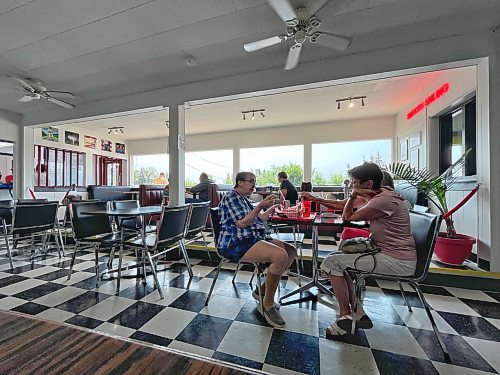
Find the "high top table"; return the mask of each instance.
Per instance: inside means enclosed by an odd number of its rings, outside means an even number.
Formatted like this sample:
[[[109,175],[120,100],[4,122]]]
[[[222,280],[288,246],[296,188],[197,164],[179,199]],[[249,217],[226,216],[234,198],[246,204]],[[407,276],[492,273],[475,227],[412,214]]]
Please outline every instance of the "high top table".
[[[285,299],[315,287],[321,292],[325,294],[332,294],[330,290],[325,287],[320,281],[319,258],[319,227],[329,227],[341,229],[345,227],[365,228],[369,225],[364,222],[351,222],[343,221],[341,217],[329,218],[322,218],[319,214],[311,213],[307,216],[306,215],[296,218],[290,218],[273,215],[270,219],[271,222],[299,226],[297,225],[312,227],[312,278],[307,278],[310,282],[285,295],[280,298],[280,303]],[[314,296],[310,298],[316,298]]]

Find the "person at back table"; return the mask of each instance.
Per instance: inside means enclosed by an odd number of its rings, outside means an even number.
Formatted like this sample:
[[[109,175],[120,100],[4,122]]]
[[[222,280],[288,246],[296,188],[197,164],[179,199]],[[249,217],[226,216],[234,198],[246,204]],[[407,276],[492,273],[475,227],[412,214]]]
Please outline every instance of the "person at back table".
[[[208,192],[208,188],[210,183],[214,183],[215,182],[210,179],[209,180],[208,174],[204,172],[202,172],[199,177],[199,183],[191,188],[190,191],[193,194],[198,194],[198,199],[201,201],[209,201]]]
[[[282,171],[278,173],[278,180],[280,183],[280,189],[282,193],[286,200],[290,201],[290,205],[295,205],[297,200],[298,200],[298,193],[296,188],[292,182],[288,180],[288,177],[286,172]]]
[[[160,172],[159,176],[153,179],[152,182],[153,185],[167,185],[168,183],[168,181],[166,177],[164,172]]]

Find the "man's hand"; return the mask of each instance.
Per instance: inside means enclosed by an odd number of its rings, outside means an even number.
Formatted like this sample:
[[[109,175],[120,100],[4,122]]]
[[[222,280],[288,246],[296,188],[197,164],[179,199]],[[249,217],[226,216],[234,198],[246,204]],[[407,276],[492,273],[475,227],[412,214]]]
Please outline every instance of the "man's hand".
[[[271,194],[259,203],[259,207],[262,209],[267,209],[275,204],[274,203],[274,202],[276,198],[273,194]]]
[[[302,192],[301,195],[302,198],[306,200],[314,201],[317,200],[317,197],[314,196],[308,192]]]
[[[368,199],[372,198],[380,192],[371,189],[365,188],[356,188],[352,190],[351,197],[354,198],[361,197],[368,198]]]

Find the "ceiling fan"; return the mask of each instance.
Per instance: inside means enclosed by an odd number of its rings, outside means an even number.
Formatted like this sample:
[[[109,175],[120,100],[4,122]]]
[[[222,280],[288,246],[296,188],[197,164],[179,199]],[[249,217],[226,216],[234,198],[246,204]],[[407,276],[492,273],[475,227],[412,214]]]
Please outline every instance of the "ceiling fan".
[[[269,4],[284,22],[286,27],[286,32],[284,34],[245,44],[244,47],[245,51],[252,52],[281,43],[289,39],[293,39],[294,44],[290,47],[284,69],[289,70],[295,68],[298,64],[303,44],[307,41],[314,43],[340,51],[345,50],[351,43],[352,37],[329,32],[316,30],[321,25],[321,21],[305,7],[299,7],[294,9],[288,0],[266,0]],[[326,1],[323,6],[328,2]]]
[[[21,78],[13,76],[9,76],[20,85],[21,89],[24,94],[18,101],[25,102],[30,102],[34,100],[43,99],[65,108],[73,108],[76,107],[72,104],[57,98],[75,98],[75,96],[72,92],[47,90],[42,81],[32,78]]]

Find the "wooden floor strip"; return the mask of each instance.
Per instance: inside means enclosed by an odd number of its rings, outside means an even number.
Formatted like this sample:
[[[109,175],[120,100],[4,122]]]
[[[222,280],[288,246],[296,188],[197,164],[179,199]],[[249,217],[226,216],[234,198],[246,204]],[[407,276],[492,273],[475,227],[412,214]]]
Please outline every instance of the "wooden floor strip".
[[[2,374],[105,374],[189,374],[232,375],[249,373],[242,368],[196,357],[190,354],[183,354],[166,349],[142,344],[129,340],[112,337],[60,323],[50,322],[19,313],[0,311],[0,361]]]

